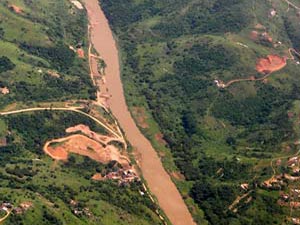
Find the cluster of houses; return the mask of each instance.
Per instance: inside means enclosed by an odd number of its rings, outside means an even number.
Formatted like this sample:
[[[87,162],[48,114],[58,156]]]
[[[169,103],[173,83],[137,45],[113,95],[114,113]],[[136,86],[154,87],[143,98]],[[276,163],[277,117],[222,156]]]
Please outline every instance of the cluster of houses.
[[[124,169],[119,169],[119,170],[115,172],[111,172],[104,176],[104,179],[117,180],[118,180],[120,186],[121,185],[122,185],[130,183],[135,181],[139,181],[140,180],[136,173],[131,169],[126,170]]]
[[[289,194],[285,193],[286,192],[282,192],[280,193],[280,197],[278,201],[278,202],[280,205],[291,206],[293,208],[300,208],[300,189],[294,188],[290,190]]]
[[[0,93],[4,95],[6,95],[10,93],[10,90],[6,87],[1,87],[0,89]]]
[[[291,171],[290,175],[289,173],[284,173],[274,176],[271,178],[263,182],[262,187],[270,189],[281,189],[282,187],[287,185],[287,181],[292,182],[300,180],[300,158],[298,157],[290,157],[286,163],[286,167]],[[281,165],[282,161],[280,160],[278,160],[276,165],[278,166]]]
[[[80,207],[77,201],[73,200],[71,200],[70,203],[72,210],[73,213],[77,216],[83,216],[92,217],[93,215],[89,208],[85,207]]]
[[[218,88],[225,88],[226,86],[223,81],[216,79],[215,78],[214,82]]]
[[[290,219],[293,224],[300,224],[300,218],[292,218]]]
[[[282,187],[287,187],[292,182],[299,181],[300,179],[300,158],[297,156],[288,159],[284,164],[285,167],[291,172],[286,172],[275,176],[275,175],[271,178],[263,182],[262,186],[265,188],[270,189],[274,189],[281,190],[284,188]],[[297,188],[293,186],[288,188],[288,192],[284,192],[282,191],[280,192],[280,196],[278,200],[278,204],[282,206],[288,207],[292,209],[300,209],[300,189]],[[300,224],[300,218],[292,217],[288,219],[294,224]],[[282,160],[278,160],[276,164],[277,166],[281,166],[282,164]]]
[[[7,202],[3,202],[0,206],[0,211],[4,211],[8,213],[11,212],[15,213],[16,214],[22,214],[24,213],[34,205],[30,202],[25,202],[21,203],[18,207],[13,207],[15,206],[11,203]]]

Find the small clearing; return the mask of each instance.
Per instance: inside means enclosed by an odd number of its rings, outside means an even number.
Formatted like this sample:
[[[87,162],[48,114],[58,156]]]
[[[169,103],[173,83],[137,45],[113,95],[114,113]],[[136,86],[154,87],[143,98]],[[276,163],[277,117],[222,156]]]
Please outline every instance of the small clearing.
[[[15,13],[19,14],[23,13],[23,9],[15,5],[9,5],[9,8],[15,12]]]
[[[56,78],[60,78],[60,74],[58,74],[58,73],[54,71],[48,70],[47,73],[49,75]]]
[[[100,181],[104,179],[104,177],[100,174],[102,173],[97,173],[93,175],[92,180]]]
[[[273,43],[273,39],[268,33],[264,31],[265,32],[259,32],[255,30],[251,31],[250,35],[250,39],[254,41],[265,41],[271,43]]]

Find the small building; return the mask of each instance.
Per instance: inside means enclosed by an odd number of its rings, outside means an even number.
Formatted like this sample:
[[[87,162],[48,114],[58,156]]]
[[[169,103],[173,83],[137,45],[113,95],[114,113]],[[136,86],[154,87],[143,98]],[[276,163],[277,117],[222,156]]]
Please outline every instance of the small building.
[[[271,9],[269,12],[269,16],[272,17],[276,16],[277,15],[277,11],[275,9]]]
[[[8,88],[6,87],[2,87],[4,88],[0,88],[0,92],[4,95],[11,93],[10,92]]]

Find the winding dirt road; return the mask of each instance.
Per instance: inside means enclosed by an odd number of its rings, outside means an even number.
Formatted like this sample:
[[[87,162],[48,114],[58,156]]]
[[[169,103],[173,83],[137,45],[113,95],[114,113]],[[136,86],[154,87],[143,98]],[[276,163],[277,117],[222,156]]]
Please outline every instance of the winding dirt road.
[[[123,91],[123,88],[120,76],[120,69],[118,51],[115,41],[107,20],[99,5],[98,0],[83,0],[87,10],[91,27],[91,40],[94,47],[103,59],[107,65],[106,70],[106,83],[100,86],[100,90],[109,94],[108,104],[111,111],[118,121],[125,133],[128,140],[141,156],[140,165],[143,175],[146,180],[151,192],[155,195],[161,208],[162,208],[173,225],[196,225],[191,216],[178,190],[163,167],[161,162],[155,150],[147,139],[145,138],[136,125],[127,107]]]
[[[11,214],[12,210],[6,210],[6,214],[7,213],[3,218],[0,218],[0,223],[4,222],[9,216]]]
[[[28,112],[41,111],[49,110],[50,111],[70,111],[78,113],[88,117],[103,127],[112,134],[116,137],[120,139],[123,139],[122,135],[117,133],[114,129],[105,124],[96,118],[84,112],[79,110],[82,107],[70,107],[66,108],[48,107],[36,107],[38,108],[33,108],[23,109],[6,112],[0,112],[1,117],[2,116],[16,114],[24,113]]]

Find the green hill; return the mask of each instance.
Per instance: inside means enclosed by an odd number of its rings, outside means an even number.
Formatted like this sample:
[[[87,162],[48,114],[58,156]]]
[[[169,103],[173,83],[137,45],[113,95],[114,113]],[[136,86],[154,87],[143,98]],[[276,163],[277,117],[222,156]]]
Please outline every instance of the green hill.
[[[88,60],[79,58],[75,52],[68,47],[72,46],[76,51],[76,47],[87,48],[87,19],[84,11],[77,10],[69,1],[48,1],[44,0],[32,1],[9,0],[11,1],[1,1],[0,6],[0,65],[7,65],[0,68],[0,87],[6,87],[10,90],[10,95],[0,95],[0,106],[3,107],[15,101],[25,102],[40,101],[49,101],[79,98],[84,99],[94,98],[93,89],[91,82],[88,76]],[[19,7],[20,12],[16,12],[13,8],[13,6]],[[9,60],[8,64],[3,60]]]
[[[126,225],[150,225],[163,224],[157,213],[158,207],[151,200],[139,180],[125,184],[119,184],[117,180],[105,179],[98,181],[91,179],[95,174],[103,176],[112,172],[120,172],[120,165],[113,160],[107,164],[103,164],[86,157],[74,154],[70,154],[68,161],[60,161],[54,160],[43,152],[43,147],[47,141],[69,135],[65,132],[66,128],[80,124],[85,124],[98,134],[107,135],[107,131],[87,116],[92,110],[94,116],[106,124],[110,123],[112,118],[98,107],[94,106],[91,100],[95,100],[96,89],[91,82],[87,54],[82,58],[77,52],[78,48],[87,52],[88,40],[86,11],[77,9],[69,0],[6,0],[0,2],[0,111],[10,111],[32,107],[43,107],[48,110],[12,114],[5,116],[1,114],[0,123],[0,223],[10,225],[50,225],[96,224],[111,225],[115,224]],[[120,149],[121,143],[112,141],[108,144]],[[82,105],[82,109],[73,112],[69,110]],[[63,107],[67,110],[51,110],[56,107]],[[88,150],[94,150],[91,146]]]
[[[283,0],[262,1],[250,0],[172,0],[168,1],[144,0],[135,1],[113,0],[100,0],[114,31],[117,36],[122,54],[123,78],[127,100],[137,121],[142,117],[148,124],[150,128],[141,128],[159,152],[169,172],[180,171],[185,178],[173,177],[199,224],[289,224],[291,220],[299,217],[299,211],[290,209],[283,201],[298,202],[298,197],[291,196],[299,182],[284,178],[280,178],[269,187],[263,183],[274,175],[290,174],[298,177],[297,169],[285,163],[289,157],[295,156],[298,150],[299,130],[298,125],[299,111],[300,69],[297,56],[292,53],[295,59],[291,59],[288,49],[293,48],[300,51],[299,14],[300,1],[294,0],[290,2]],[[259,73],[256,68],[259,59],[275,54],[287,60],[287,66],[262,79],[266,74]],[[226,83],[234,79],[252,79],[257,81],[239,81],[225,88],[216,87],[216,80]],[[167,144],[156,138],[160,131]],[[289,198],[284,200],[279,196],[283,193],[289,194]],[[247,188],[241,188],[241,184],[246,184]]]

